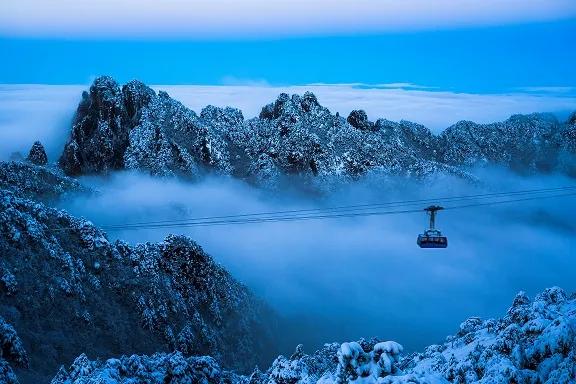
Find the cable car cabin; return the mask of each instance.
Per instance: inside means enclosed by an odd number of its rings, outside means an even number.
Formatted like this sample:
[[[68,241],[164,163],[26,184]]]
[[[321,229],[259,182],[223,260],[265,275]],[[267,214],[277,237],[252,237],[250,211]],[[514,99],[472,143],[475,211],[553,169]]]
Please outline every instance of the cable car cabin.
[[[443,236],[440,231],[436,230],[425,230],[424,234],[420,234],[417,239],[417,243],[420,248],[446,248],[448,244],[447,237]]]
[[[418,235],[417,243],[420,248],[446,248],[448,244],[447,237],[443,236],[439,230],[435,229],[435,221],[436,215],[438,211],[445,208],[438,206],[430,206],[424,209],[430,217],[429,229],[425,230],[423,234]]]

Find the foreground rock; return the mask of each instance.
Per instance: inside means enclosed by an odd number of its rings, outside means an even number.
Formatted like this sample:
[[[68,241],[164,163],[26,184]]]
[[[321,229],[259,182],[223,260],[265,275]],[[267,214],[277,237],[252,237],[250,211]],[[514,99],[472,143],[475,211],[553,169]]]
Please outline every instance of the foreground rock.
[[[3,189],[0,195],[0,316],[15,328],[28,354],[29,369],[15,368],[22,383],[47,382],[62,363],[70,361],[84,351],[90,356],[107,356],[177,350],[184,355],[210,354],[227,368],[250,370],[257,364],[266,363],[274,350],[273,313],[189,238],[169,235],[164,242],[156,244],[149,243],[131,246],[122,242],[110,242],[103,232],[88,222]]]
[[[19,382],[10,365],[11,364],[17,367],[24,368],[28,368],[29,364],[27,354],[18,335],[14,328],[1,317],[0,318],[0,383],[9,384],[15,384]]]
[[[281,94],[274,103],[264,106],[258,117],[245,121],[241,111],[233,108],[205,107],[199,115],[171,98],[164,92],[157,93],[136,80],[121,87],[110,77],[100,77],[95,80],[89,92],[85,92],[78,108],[69,139],[59,163],[68,175],[103,173],[118,169],[139,169],[155,175],[177,175],[193,179],[207,173],[232,175],[259,185],[277,187],[288,179],[316,191],[330,189],[332,185],[349,182],[370,174],[411,177],[425,179],[447,174],[470,179],[466,171],[471,167],[486,165],[502,166],[521,173],[562,172],[576,177],[576,127],[571,119],[564,123],[547,114],[516,115],[503,122],[483,125],[462,121],[436,136],[423,126],[405,121],[397,123],[382,119],[371,122],[364,111],[355,110],[346,118],[332,114],[309,92],[301,96]]]
[[[448,337],[445,343],[428,347],[424,353],[415,354],[404,359],[400,365],[407,371],[416,373],[429,372],[438,373],[452,383],[529,383],[564,384],[576,382],[576,293],[569,296],[559,287],[544,290],[531,301],[522,291],[517,295],[507,313],[502,319],[488,319],[470,318],[460,325],[460,330],[456,335]]]
[[[249,376],[237,375],[223,369],[210,357],[193,357],[186,359],[179,353],[162,353],[149,356],[133,356],[103,361],[91,361],[83,354],[67,370],[62,368],[51,384],[77,384],[89,382],[161,384],[169,382],[174,384],[202,382],[214,384],[219,383],[282,384],[293,383],[363,383],[400,384],[481,383],[569,384],[576,382],[576,295],[568,297],[564,291],[556,287],[545,290],[532,301],[522,292],[517,295],[504,318],[483,320],[471,318],[462,323],[457,334],[448,337],[445,343],[428,347],[424,352],[401,357],[402,346],[394,342],[366,341],[338,344],[328,344],[311,355],[304,354],[300,345],[290,358],[279,356],[266,372],[257,369]]]

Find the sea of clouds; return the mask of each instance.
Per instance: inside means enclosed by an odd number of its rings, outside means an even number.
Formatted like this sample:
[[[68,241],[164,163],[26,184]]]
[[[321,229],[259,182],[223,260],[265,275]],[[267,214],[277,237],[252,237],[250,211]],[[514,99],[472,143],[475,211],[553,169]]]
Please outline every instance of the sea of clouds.
[[[569,291],[576,291],[573,272],[576,268],[573,213],[576,206],[573,196],[440,212],[437,225],[450,240],[446,250],[424,250],[417,247],[415,237],[427,227],[428,220],[424,212],[378,216],[289,222],[109,231],[110,238],[131,242],[160,241],[170,233],[187,235],[194,239],[234,275],[267,301],[286,321],[283,325],[283,352],[287,353],[299,343],[305,344],[308,351],[326,342],[350,340],[375,336],[399,341],[411,350],[442,341],[445,336],[456,332],[461,321],[470,316],[501,317],[516,293],[522,289],[533,295],[547,287],[558,285]],[[320,199],[299,194],[279,193],[274,194],[251,187],[240,181],[227,178],[209,178],[198,183],[159,179],[135,173],[119,173],[107,178],[85,178],[84,182],[99,190],[100,194],[65,202],[62,206],[73,214],[85,217],[102,226],[118,224],[316,208],[476,194],[497,191],[511,191],[569,185],[573,181],[559,176],[523,178],[503,171],[484,169],[481,176],[489,182],[482,186],[471,186],[454,179],[432,184],[408,183],[359,183]]]
[[[169,232],[191,236],[239,279],[271,304],[286,321],[283,334],[286,353],[298,343],[304,343],[308,350],[330,341],[342,341],[374,336],[396,340],[412,350],[441,341],[445,335],[455,332],[460,322],[469,316],[501,316],[519,289],[532,295],[547,287],[558,285],[570,291],[576,290],[573,272],[576,268],[575,250],[574,197],[441,212],[438,225],[450,239],[447,250],[421,250],[415,245],[416,235],[426,227],[427,219],[423,213],[328,220],[206,227],[111,231],[108,236],[132,242],[161,241]],[[99,190],[99,194],[63,202],[62,206],[73,214],[83,216],[102,226],[136,222],[276,211],[473,194],[488,191],[506,191],[568,185],[574,182],[560,176],[518,177],[501,170],[484,170],[481,179],[488,182],[482,186],[472,186],[447,178],[441,183],[359,183],[321,199],[287,193],[274,195],[228,178],[209,178],[193,184],[171,179],[159,179],[135,173],[118,173],[106,178],[83,178],[83,182]],[[371,118],[407,119],[425,124],[437,132],[461,119],[489,122],[507,118],[510,114],[551,111],[565,115],[576,108],[576,99],[569,90],[530,89],[508,94],[476,95],[425,89],[407,83],[366,87],[358,84],[281,87],[263,84],[231,85],[217,86],[158,86],[198,112],[206,104],[231,105],[242,109],[246,118],[256,116],[263,105],[274,100],[280,92],[299,93],[310,90],[317,94],[320,103],[344,115],[353,109],[364,108]],[[14,151],[26,152],[35,140],[43,141],[51,162],[56,160],[70,131],[70,123],[84,86],[0,85],[0,158],[5,159]]]

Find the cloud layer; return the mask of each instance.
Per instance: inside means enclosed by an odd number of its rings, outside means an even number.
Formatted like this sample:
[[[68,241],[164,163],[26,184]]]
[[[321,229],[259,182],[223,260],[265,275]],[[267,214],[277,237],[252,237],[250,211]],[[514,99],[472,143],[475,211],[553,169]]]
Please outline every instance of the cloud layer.
[[[421,250],[416,245],[416,236],[428,225],[425,213],[359,218],[187,228],[171,228],[110,232],[110,236],[131,242],[160,241],[169,233],[185,234],[194,239],[238,278],[271,304],[281,315],[292,320],[283,329],[285,353],[289,354],[297,344],[304,343],[308,352],[325,342],[351,340],[375,336],[399,341],[411,350],[441,341],[448,334],[454,333],[461,321],[470,316],[493,317],[502,315],[517,292],[522,289],[533,295],[547,287],[558,285],[570,292],[576,289],[573,273],[576,263],[573,255],[575,226],[568,207],[574,207],[573,198],[555,199],[445,211],[439,214],[437,225],[449,238],[450,246],[444,250]],[[84,179],[102,191],[98,195],[65,203],[64,209],[103,225],[262,212],[273,212],[295,209],[466,195],[498,191],[511,191],[569,185],[571,181],[561,177],[522,178],[499,171],[490,171],[482,177],[489,183],[486,189],[463,184],[456,180],[444,179],[442,183],[428,185],[412,184],[407,181],[363,184],[359,183],[320,201],[304,196],[285,193],[268,194],[235,180],[212,178],[193,184],[126,173],[117,174],[107,179]]]
[[[216,38],[255,38],[380,32],[389,31],[430,29],[484,25],[499,25],[512,23],[557,20],[576,16],[576,3],[570,0],[463,0],[459,1],[445,0],[430,1],[426,0],[397,1],[393,0],[344,0],[335,2],[330,0],[280,0],[276,1],[256,0],[201,0],[192,2],[185,0],[100,0],[96,2],[69,0],[56,0],[48,2],[41,0],[3,0],[0,6],[0,36],[67,37],[146,38],[153,37]]]
[[[563,112],[576,110],[576,95],[572,92],[554,93],[548,92],[532,92],[501,94],[474,94],[432,90],[412,84],[385,84],[377,86],[368,86],[360,84],[325,85],[310,85],[281,87],[260,85],[256,82],[248,85],[224,86],[154,86],[156,90],[164,89],[174,98],[197,111],[209,103],[219,106],[232,106],[242,109],[246,118],[257,116],[262,106],[273,101],[281,92],[302,94],[307,91],[313,91],[321,104],[329,108],[333,113],[338,112],[346,117],[352,109],[364,109],[371,119],[384,118],[392,120],[408,120],[423,124],[437,132],[461,120],[470,120],[481,123],[486,123],[503,120],[513,114],[539,112]]]

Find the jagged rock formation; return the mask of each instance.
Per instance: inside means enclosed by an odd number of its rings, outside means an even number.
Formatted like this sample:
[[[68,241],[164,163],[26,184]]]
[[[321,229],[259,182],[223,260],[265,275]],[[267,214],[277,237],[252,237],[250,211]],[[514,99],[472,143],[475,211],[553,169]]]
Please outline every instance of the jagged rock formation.
[[[94,81],[89,92],[84,92],[73,122],[73,127],[71,137],[60,159],[60,165],[69,175],[77,175],[83,173],[96,173],[123,168],[123,155],[128,145],[129,121],[122,93],[113,79],[106,77],[100,77]]]
[[[89,189],[83,186],[75,179],[63,175],[61,170],[34,165],[26,162],[14,161],[16,162],[0,162],[0,189],[12,192],[19,196],[42,201],[51,201],[60,198],[64,198],[66,195],[78,193],[91,193]]]
[[[509,167],[519,172],[542,172],[561,171],[576,177],[576,140],[574,118],[560,124],[553,116],[543,114],[517,115],[501,123],[481,125],[470,122],[460,122],[436,136],[423,126],[405,121],[397,123],[381,119],[371,123],[363,110],[355,110],[345,119],[321,106],[315,96],[308,92],[301,96],[281,94],[275,102],[264,106],[258,118],[246,120],[238,109],[208,106],[198,115],[161,91],[157,94],[142,83],[133,81],[121,87],[110,77],[99,77],[94,83],[78,107],[70,138],[58,163],[70,175],[101,173],[116,169],[139,169],[157,175],[180,175],[191,178],[210,172],[232,175],[264,186],[278,186],[285,178],[298,179],[303,185],[322,190],[334,183],[347,182],[371,173],[426,178],[441,174],[450,174],[469,178],[465,170],[472,166],[491,164]]]
[[[569,136],[574,128],[569,122],[562,127],[553,115],[540,114],[515,115],[503,122],[482,125],[464,121],[460,122],[444,131],[440,137],[440,144],[439,158],[442,162],[453,165],[500,164],[517,171],[521,172],[526,170],[544,172],[549,172],[570,165],[563,156],[572,156],[572,162],[576,154],[573,150],[574,138]]]
[[[44,148],[42,144],[38,141],[36,141],[31,148],[27,157],[27,160],[33,164],[41,166],[45,166],[48,162],[48,158]]]
[[[9,363],[14,363],[17,367],[28,368],[28,357],[23,345],[14,328],[9,324],[0,316],[0,382],[7,384],[17,384],[18,381]],[[3,282],[6,277],[3,275]]]
[[[355,383],[402,384],[481,383],[570,384],[576,382],[576,293],[569,297],[560,288],[554,287],[544,291],[532,301],[522,292],[517,295],[504,318],[483,320],[475,317],[464,321],[456,335],[448,337],[444,344],[430,346],[423,352],[400,357],[402,346],[394,342],[381,342],[376,339],[342,344],[332,343],[309,355],[305,354],[300,345],[290,358],[279,356],[265,373],[257,369],[249,377],[230,374],[205,357],[186,360],[177,354],[156,354],[150,357],[134,356],[100,362],[91,362],[82,354],[67,372],[62,368],[52,384],[79,384],[85,382],[129,383],[137,377],[143,384],[162,384],[175,377],[175,383],[194,382],[199,375],[209,383],[265,384],[312,384]],[[180,372],[174,377],[173,371]]]
[[[265,362],[274,348],[273,313],[189,238],[169,235],[162,243],[131,246],[119,241],[111,243],[103,232],[88,222],[2,189],[0,195],[0,316],[16,326],[29,358],[29,369],[16,369],[21,382],[44,382],[63,362],[70,361],[82,351],[93,357],[178,350],[185,355],[210,354],[226,367],[249,370],[256,364]]]

